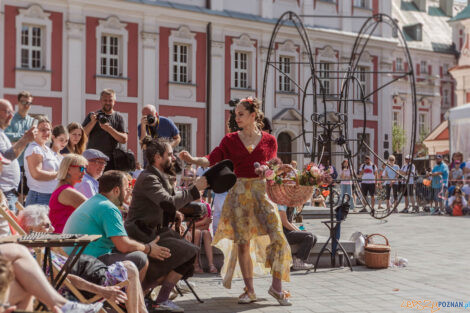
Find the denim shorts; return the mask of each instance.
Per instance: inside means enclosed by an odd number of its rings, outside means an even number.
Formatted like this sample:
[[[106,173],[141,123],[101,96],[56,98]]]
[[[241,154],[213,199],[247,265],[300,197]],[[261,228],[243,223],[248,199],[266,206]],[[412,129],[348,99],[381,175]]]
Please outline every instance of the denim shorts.
[[[26,198],[25,203],[26,206],[33,204],[48,205],[49,205],[49,201],[52,194],[50,194],[42,193],[31,190],[30,190]]]

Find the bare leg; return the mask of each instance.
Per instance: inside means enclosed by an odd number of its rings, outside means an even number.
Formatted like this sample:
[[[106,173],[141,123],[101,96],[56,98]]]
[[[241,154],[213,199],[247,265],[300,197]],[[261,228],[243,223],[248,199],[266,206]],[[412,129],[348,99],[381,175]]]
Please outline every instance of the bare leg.
[[[208,230],[204,230],[203,232],[203,236],[204,246],[206,254],[208,260],[209,268],[212,269],[214,268],[213,257],[213,253],[211,244],[212,240],[212,238],[210,233]]]
[[[132,262],[128,261],[123,261],[124,266],[127,270],[129,284],[126,289],[126,292],[128,299],[126,303],[126,308],[128,313],[147,313],[147,311],[144,300],[143,293],[141,285],[139,278],[139,272],[136,266]]]
[[[28,249],[23,246],[15,244],[4,244],[0,246],[0,251],[3,257],[4,257],[12,263],[15,275],[15,279],[19,287],[24,290],[25,294],[35,296],[49,308],[52,309],[56,306],[61,307],[67,302],[50,284],[39,266],[29,252]],[[12,290],[11,295],[15,294]],[[23,306],[25,302],[21,302]]]
[[[140,282],[143,282],[146,275],[146,273],[148,269],[149,264],[148,259],[145,265],[139,272],[139,278]]]
[[[33,302],[34,298],[32,295],[25,291],[23,287],[15,280],[10,284],[10,293],[8,297],[7,298],[9,304],[14,305],[20,310],[32,311],[33,307]]]
[[[203,273],[203,271],[199,263],[200,253],[198,252],[196,259],[195,257],[194,266],[194,272],[197,273]],[[199,247],[200,247],[201,234],[201,230],[197,229],[195,230],[194,239],[194,244]]]
[[[245,285],[249,293],[254,293],[253,278],[253,266],[250,254],[250,245],[249,243],[247,244],[238,244],[238,259]]]
[[[371,204],[372,210],[374,207],[375,201],[375,197],[373,196],[371,196]]]

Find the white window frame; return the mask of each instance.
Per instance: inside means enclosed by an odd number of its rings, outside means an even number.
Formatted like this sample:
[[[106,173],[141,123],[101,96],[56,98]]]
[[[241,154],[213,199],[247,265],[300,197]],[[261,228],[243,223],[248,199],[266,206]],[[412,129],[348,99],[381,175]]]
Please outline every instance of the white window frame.
[[[394,110],[392,112],[392,126],[395,125],[400,126],[401,124],[401,116],[400,111]]]
[[[191,126],[191,147],[189,152],[193,155],[196,155],[197,144],[196,139],[197,141],[198,120],[197,118],[185,116],[168,116],[167,118],[171,119],[175,124],[190,124]]]
[[[427,113],[418,113],[418,133],[418,138],[421,136],[422,130],[426,130],[427,128]]]
[[[321,84],[318,91],[322,96],[324,91],[325,95],[326,96],[327,96],[332,93],[331,92],[332,86],[333,88],[332,80],[330,77],[330,65],[333,65],[332,64],[326,61],[320,61],[319,65],[318,74],[319,79],[321,83]]]
[[[98,56],[100,60],[100,65],[99,74],[105,76],[119,77],[123,76],[121,71],[122,65],[121,67],[122,62],[121,58],[122,52],[121,41],[122,41],[121,37],[113,34],[102,34],[99,44],[100,46],[100,55]],[[111,46],[111,41],[112,37],[113,38],[117,39],[117,54],[110,54]],[[111,67],[110,62],[112,60],[117,60],[117,74],[111,74]],[[103,47],[103,38],[106,38],[106,53],[103,53],[101,48]],[[105,64],[106,73],[103,73],[103,66],[101,62],[104,58],[106,61],[106,66]]]
[[[191,83],[191,78],[189,75],[190,64],[189,61],[190,51],[191,47],[189,45],[177,43],[174,43],[172,51],[172,67],[173,73],[171,81],[181,83]],[[182,62],[183,50],[186,50],[184,54],[185,54],[185,60],[187,60]],[[183,80],[182,76],[183,74],[185,78]],[[185,73],[182,73],[183,68]],[[176,61],[175,58],[175,53],[176,55]],[[176,75],[176,80],[175,78]]]
[[[443,65],[443,76],[445,76],[449,74],[448,69],[449,71],[449,65],[450,64],[446,63],[444,64]]]
[[[450,106],[450,93],[449,89],[445,88],[444,87],[442,97],[443,101],[443,105],[446,106]]]
[[[170,82],[181,83],[173,80],[174,72],[174,66],[179,65],[173,59],[174,45],[184,45],[188,46],[188,50],[187,59],[188,63],[187,68],[187,82],[183,82],[183,84],[196,84],[196,73],[195,69],[196,63],[196,55],[197,43],[195,37],[196,33],[192,33],[187,26],[181,26],[179,29],[171,31],[169,39],[169,49],[170,53],[169,58],[170,58],[169,63],[170,63],[169,80]]]
[[[404,70],[404,66],[402,65],[404,65],[403,60],[402,58],[397,58],[396,61],[396,71],[402,71]]]
[[[51,52],[52,30],[52,22],[50,19],[50,13],[46,13],[39,5],[34,4],[26,9],[19,9],[19,13],[16,17],[15,23],[16,25],[16,64],[17,68],[22,68],[21,52],[22,48],[22,43],[21,39],[22,33],[22,27],[25,26],[37,27],[41,28],[41,64],[40,68],[33,68],[36,70],[43,70],[50,71],[51,65]],[[24,67],[24,69],[33,69],[30,67]],[[31,60],[29,62],[31,65]]]
[[[282,92],[286,92],[290,93],[295,91],[293,81],[295,77],[295,58],[291,56],[285,55],[279,55],[279,67],[283,74],[279,72],[278,81],[278,90]]]
[[[371,0],[353,0],[353,6],[357,8],[369,9],[371,8],[370,1]]]
[[[96,63],[96,71],[97,75],[101,76],[118,77],[126,78],[128,70],[127,58],[128,50],[128,32],[126,29],[127,24],[121,22],[116,16],[112,16],[107,19],[98,21],[100,22],[96,29],[96,50],[97,54]],[[101,72],[101,42],[102,36],[114,36],[119,38],[119,46],[118,48],[119,52],[119,57],[118,74],[117,76],[106,74],[108,75],[102,75]]]
[[[243,34],[239,39],[233,39],[233,42],[231,46],[231,88],[236,89],[246,89],[251,90],[255,89],[256,81],[256,64],[255,60],[256,56],[256,49],[253,42],[247,35]],[[247,53],[247,87],[245,88],[235,87],[235,53]]]
[[[233,88],[242,89],[251,89],[249,77],[250,69],[250,53],[243,51],[235,51],[234,55],[233,80]]]
[[[420,74],[428,74],[428,65],[426,60],[421,60],[420,63]]]
[[[363,66],[359,65],[356,70],[357,74],[358,83],[361,85],[364,93],[364,96],[367,96],[369,94],[370,78],[370,68],[366,66]],[[357,88],[357,96],[360,96],[360,90],[361,89]]]

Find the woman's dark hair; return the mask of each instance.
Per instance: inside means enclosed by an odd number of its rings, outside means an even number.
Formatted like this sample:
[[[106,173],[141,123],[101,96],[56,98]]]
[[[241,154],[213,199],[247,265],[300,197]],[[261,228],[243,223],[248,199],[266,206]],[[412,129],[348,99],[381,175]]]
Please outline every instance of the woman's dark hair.
[[[161,138],[151,139],[150,140],[146,139],[148,137],[145,137],[142,141],[142,145],[146,145],[145,156],[147,159],[149,165],[153,165],[154,159],[156,154],[163,156],[166,150],[167,152],[168,147],[170,144],[169,140]]]
[[[346,163],[344,162],[349,162],[348,159],[344,159],[341,164],[342,169],[345,169],[346,168],[347,170],[348,166],[343,165]]]
[[[264,114],[261,110],[261,102],[259,99],[255,98],[248,97],[240,100],[237,105],[239,104],[243,106],[245,109],[251,113],[255,113],[257,117],[255,117],[257,125],[261,131],[264,127],[263,118],[264,120]]]
[[[62,125],[58,125],[54,127],[52,131],[52,135],[57,138],[59,136],[63,134],[69,135],[68,134],[68,130]]]
[[[115,170],[109,170],[104,173],[98,180],[99,184],[99,193],[107,193],[114,189],[116,187],[117,187],[121,188],[122,186],[123,181],[126,176],[124,172]]]

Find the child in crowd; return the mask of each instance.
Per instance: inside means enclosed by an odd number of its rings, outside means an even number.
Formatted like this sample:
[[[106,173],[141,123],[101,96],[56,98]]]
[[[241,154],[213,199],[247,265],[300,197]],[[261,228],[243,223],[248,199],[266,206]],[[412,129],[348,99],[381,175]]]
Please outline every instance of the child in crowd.
[[[468,211],[467,205],[469,205],[463,195],[463,193],[460,188],[461,187],[455,187],[454,192],[454,194],[450,197],[449,198],[447,202],[446,212],[451,215],[454,216],[461,216]]]

